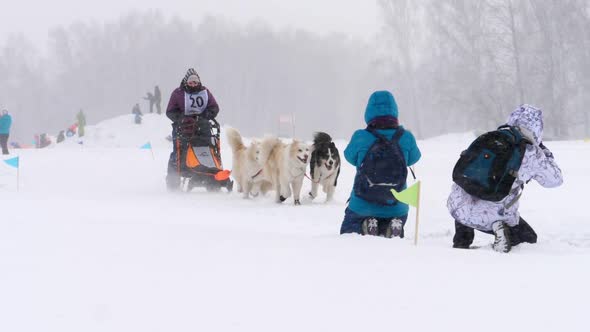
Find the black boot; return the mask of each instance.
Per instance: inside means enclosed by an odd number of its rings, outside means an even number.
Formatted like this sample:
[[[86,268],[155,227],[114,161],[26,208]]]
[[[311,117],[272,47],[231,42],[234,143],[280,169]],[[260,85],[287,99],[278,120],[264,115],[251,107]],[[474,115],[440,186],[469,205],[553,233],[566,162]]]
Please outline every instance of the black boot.
[[[379,233],[383,235],[383,236],[387,238],[398,237],[403,238],[403,224],[402,220],[397,218],[393,218],[393,219],[386,221],[384,230]]]
[[[520,218],[519,220],[519,224],[513,227],[509,227],[511,245],[514,246],[524,242],[527,243],[537,243],[537,234],[532,228],[524,219]]]
[[[470,227],[466,226],[462,224],[455,220],[455,234],[453,238],[453,248],[468,249],[472,243],[474,239],[474,229]]]
[[[371,217],[364,220],[363,221],[361,227],[362,231],[362,235],[370,235],[377,236],[379,233],[379,224],[377,219]]]

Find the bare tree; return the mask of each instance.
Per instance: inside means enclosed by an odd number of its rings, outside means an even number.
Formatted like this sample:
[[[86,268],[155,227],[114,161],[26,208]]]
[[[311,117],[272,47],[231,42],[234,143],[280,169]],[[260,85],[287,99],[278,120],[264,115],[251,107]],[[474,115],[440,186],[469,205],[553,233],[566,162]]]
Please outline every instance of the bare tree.
[[[178,86],[188,67],[195,67],[206,86],[210,88],[221,106],[220,121],[239,127],[245,135],[259,135],[266,132],[276,132],[279,114],[295,114],[297,134],[304,139],[310,139],[313,132],[319,130],[329,130],[334,137],[348,137],[353,128],[359,127],[366,101],[375,75],[370,75],[369,61],[373,55],[366,43],[340,35],[320,36],[312,32],[287,30],[275,32],[267,24],[260,22],[245,26],[214,17],[208,17],[196,25],[177,19],[165,17],[156,11],[131,13],[113,21],[102,24],[78,22],[72,25],[53,29],[50,35],[50,46],[47,57],[41,57],[25,39],[8,43],[0,52],[0,99],[7,107],[21,102],[22,107],[11,109],[20,111],[14,126],[26,120],[28,124],[19,135],[21,139],[40,131],[54,133],[71,125],[76,112],[82,107],[93,122],[128,113],[129,106],[141,101],[143,96],[157,84],[163,91],[164,97]],[[34,121],[40,121],[37,127],[30,125]],[[35,98],[30,98],[31,91],[35,91]]]
[[[403,114],[407,114],[415,132],[418,137],[424,136],[421,128],[422,110],[418,103],[416,74],[415,70],[416,66],[416,44],[419,37],[415,28],[419,21],[418,12],[418,8],[415,1],[407,0],[378,0],[384,20],[384,29],[383,33],[387,43],[386,45],[390,53],[387,58],[393,70],[390,73],[391,89],[395,92],[400,91],[398,98],[398,103],[406,106]]]
[[[386,67],[390,73],[404,78],[404,97],[409,96],[415,106],[415,100],[420,100],[419,112],[430,121],[422,129],[432,134],[453,130],[485,129],[505,120],[507,113],[522,103],[530,103],[544,108],[548,125],[547,137],[564,138],[582,134],[588,122],[585,107],[590,101],[590,27],[589,23],[590,3],[586,0],[426,0],[409,2],[401,0],[383,0],[379,3],[385,14],[382,39],[389,47],[380,65]]]

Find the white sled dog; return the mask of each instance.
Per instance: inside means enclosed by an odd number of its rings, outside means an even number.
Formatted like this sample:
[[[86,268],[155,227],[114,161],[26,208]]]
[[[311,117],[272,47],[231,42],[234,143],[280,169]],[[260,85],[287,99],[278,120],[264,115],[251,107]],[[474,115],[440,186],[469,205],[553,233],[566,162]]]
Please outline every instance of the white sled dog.
[[[277,202],[283,202],[293,194],[295,205],[300,205],[300,195],[303,181],[307,168],[311,151],[311,147],[305,143],[294,139],[291,143],[287,144],[281,142],[275,145],[265,165],[263,172],[270,177],[273,186],[276,192],[276,198]]]
[[[312,184],[312,188],[309,195],[312,200],[318,196],[318,188],[321,184],[323,190],[326,195],[326,202],[331,201],[333,197],[337,183],[337,181],[340,171],[340,157],[339,152],[334,143],[329,135],[323,132],[318,132],[314,134],[313,151],[311,155],[310,170]]]
[[[238,191],[243,193],[244,198],[249,198],[250,195],[257,196],[260,191],[264,193],[271,188],[270,179],[262,176],[263,168],[269,156],[275,145],[279,142],[277,138],[271,137],[264,138],[261,141],[253,140],[250,146],[246,147],[239,132],[233,128],[226,128],[226,134],[232,153],[233,164],[232,174],[238,185]]]

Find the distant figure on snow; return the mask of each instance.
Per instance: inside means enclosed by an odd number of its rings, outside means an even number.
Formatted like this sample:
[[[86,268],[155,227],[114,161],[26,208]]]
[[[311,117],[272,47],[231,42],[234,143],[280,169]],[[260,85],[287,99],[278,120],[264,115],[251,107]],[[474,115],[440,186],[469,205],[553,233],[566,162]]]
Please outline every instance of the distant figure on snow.
[[[132,110],[132,114],[134,114],[134,123],[139,125],[140,124],[142,123],[142,117],[143,115],[140,109],[139,103],[136,103],[133,108]]]
[[[64,130],[61,130],[58,135],[56,140],[56,144],[57,142],[58,144],[64,141],[65,139],[65,134]]]
[[[150,113],[153,113],[153,107],[155,103],[155,99],[156,101],[154,94],[153,94],[150,92],[148,92],[146,97],[142,98],[149,101],[149,107]]]
[[[34,137],[35,143],[35,147],[39,149],[42,148],[44,148],[50,145],[51,144],[51,140],[49,138],[46,133],[43,133],[39,135],[37,133]]]
[[[509,252],[511,248],[523,242],[537,243],[537,235],[530,225],[519,215],[519,201],[525,184],[534,179],[542,186],[548,188],[560,186],[563,182],[562,173],[555,160],[552,153],[543,143],[543,119],[541,110],[525,104],[513,111],[506,124],[495,131],[481,135],[462,154],[453,171],[454,182],[447,204],[448,209],[455,222],[455,233],[452,247],[468,249],[474,240],[474,230],[495,235],[493,249],[500,252]],[[497,189],[497,193],[487,188]],[[511,164],[512,159],[517,163]]]
[[[3,155],[7,155],[9,154],[8,147],[8,141],[10,133],[10,129],[12,124],[12,119],[7,110],[2,110],[2,112],[0,118],[0,145],[2,149],[2,153]]]
[[[154,89],[154,100],[157,112],[157,114],[161,114],[161,107],[162,97],[161,92],[159,86],[156,85]]]
[[[73,123],[66,131],[66,137],[71,137],[75,135],[77,131],[78,125],[77,123]]]
[[[78,133],[78,137],[83,137],[85,134],[86,118],[84,113],[82,109],[81,108],[77,115]]]

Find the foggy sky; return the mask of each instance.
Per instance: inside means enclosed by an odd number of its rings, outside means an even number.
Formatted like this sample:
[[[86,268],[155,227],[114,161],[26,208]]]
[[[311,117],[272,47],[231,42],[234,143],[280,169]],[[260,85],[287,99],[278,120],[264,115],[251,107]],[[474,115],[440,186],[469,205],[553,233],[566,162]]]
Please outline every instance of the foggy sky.
[[[184,19],[198,23],[206,15],[222,16],[239,23],[244,23],[260,19],[270,23],[274,28],[284,28],[288,27],[301,28],[318,33],[342,32],[357,38],[371,39],[377,31],[378,18],[376,1],[340,0],[302,0],[294,1],[272,0],[170,0],[111,0],[95,1],[73,0],[22,0],[11,1],[9,6],[2,6],[0,13],[0,42],[6,39],[10,34],[22,33],[40,48],[46,47],[47,34],[49,29],[59,25],[67,25],[76,21],[85,21],[94,20],[99,22],[115,19],[132,10],[142,10],[157,9],[166,15],[177,15]]]
[[[590,114],[586,107],[590,101],[590,57],[584,45],[590,45],[590,5],[587,0],[478,0],[431,0],[427,1],[383,0],[366,2],[302,0],[288,3],[268,0],[240,1],[234,0],[172,1],[165,4],[154,0],[134,1],[125,0],[83,4],[70,0],[56,0],[49,3],[23,0],[0,11],[0,107],[5,107],[15,114],[14,137],[28,137],[37,132],[55,132],[70,124],[78,108],[87,111],[89,125],[127,112],[157,83],[162,89],[165,102],[188,67],[194,66],[222,104],[219,121],[250,130],[244,134],[264,133],[277,128],[276,121],[283,114],[297,114],[294,134],[302,136],[329,126],[334,137],[348,137],[354,128],[364,125],[362,114],[369,94],[376,89],[392,90],[400,110],[400,122],[410,128],[418,138],[430,137],[451,131],[484,130],[497,127],[515,107],[525,102],[543,108],[546,120],[546,138],[590,137]]]

